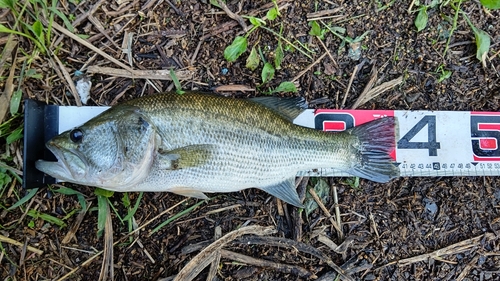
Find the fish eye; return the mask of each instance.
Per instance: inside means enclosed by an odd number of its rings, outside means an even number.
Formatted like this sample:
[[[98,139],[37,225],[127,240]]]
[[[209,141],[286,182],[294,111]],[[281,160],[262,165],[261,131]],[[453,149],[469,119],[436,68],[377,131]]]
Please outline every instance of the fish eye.
[[[74,129],[69,133],[71,141],[73,141],[75,143],[81,142],[81,141],[83,138],[83,132],[79,129]]]

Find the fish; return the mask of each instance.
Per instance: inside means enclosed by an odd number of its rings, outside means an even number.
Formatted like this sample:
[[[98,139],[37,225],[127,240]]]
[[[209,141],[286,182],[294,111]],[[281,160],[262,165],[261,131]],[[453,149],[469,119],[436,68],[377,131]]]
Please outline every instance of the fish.
[[[395,149],[395,117],[386,117],[340,132],[325,132],[293,124],[293,119],[303,112],[307,106],[303,98],[286,98],[267,96],[247,99],[233,98],[198,92],[187,92],[183,94],[171,93],[154,94],[130,100],[114,106],[80,126],[64,132],[48,141],[45,146],[56,156],[57,161],[37,160],[35,164],[37,169],[59,180],[87,186],[93,186],[117,192],[170,192],[186,196],[207,199],[206,193],[234,192],[250,188],[258,188],[294,206],[303,207],[295,188],[295,176],[298,171],[326,168],[334,168],[362,178],[381,183],[387,182],[400,174],[390,154]]]

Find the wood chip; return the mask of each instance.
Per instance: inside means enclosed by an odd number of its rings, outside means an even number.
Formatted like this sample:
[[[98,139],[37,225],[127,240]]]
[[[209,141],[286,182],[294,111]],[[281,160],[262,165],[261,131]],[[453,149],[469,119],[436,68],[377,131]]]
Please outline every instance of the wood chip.
[[[273,227],[251,226],[247,226],[233,231],[225,235],[204,249],[197,255],[187,264],[184,267],[177,275],[173,281],[186,281],[193,280],[207,265],[211,263],[216,256],[217,251],[219,250],[228,243],[243,235],[251,234],[260,235],[268,235],[276,233],[276,229]]]

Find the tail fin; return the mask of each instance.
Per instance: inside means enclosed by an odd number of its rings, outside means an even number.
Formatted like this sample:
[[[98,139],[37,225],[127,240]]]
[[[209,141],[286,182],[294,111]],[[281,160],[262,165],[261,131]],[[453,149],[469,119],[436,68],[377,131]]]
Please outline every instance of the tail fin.
[[[359,161],[348,170],[350,174],[374,181],[383,183],[389,181],[390,179],[399,175],[399,169],[393,163],[390,154],[395,148],[395,129],[396,123],[394,117],[385,117],[353,128],[348,131],[351,134],[357,136],[360,142],[360,146],[357,152]]]

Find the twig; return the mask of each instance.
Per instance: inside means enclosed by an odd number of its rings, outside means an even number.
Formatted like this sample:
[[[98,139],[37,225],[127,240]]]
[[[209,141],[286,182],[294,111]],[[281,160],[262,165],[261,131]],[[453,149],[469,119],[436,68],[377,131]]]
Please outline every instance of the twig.
[[[171,1],[165,0],[167,3],[175,12],[176,13],[181,17],[184,18],[185,16],[185,14],[181,11],[173,4],[170,2]]]
[[[4,68],[6,60],[11,57],[12,52],[15,50],[14,57],[12,60],[12,65],[10,69],[9,75],[5,82],[5,85],[3,93],[0,93],[0,123],[2,122],[6,115],[8,111],[11,98],[12,94],[14,90],[14,78],[16,69],[15,65],[17,58],[17,48],[16,48],[18,41],[13,38],[15,37],[11,34],[8,38],[8,40],[1,55],[2,55],[0,62],[0,76],[2,75]]]
[[[456,280],[457,281],[461,281],[468,275],[470,271],[473,267],[477,263],[480,256],[479,254],[476,254],[474,258],[464,267],[459,275]]]
[[[162,212],[142,225],[133,231],[125,235],[113,244],[113,246],[117,245],[130,236],[133,235],[141,230],[147,226],[160,217],[169,212],[178,206],[185,203],[189,198],[186,198],[178,203]],[[88,259],[77,267],[72,270],[57,280],[60,281],[66,280],[67,278],[75,273],[89,264],[103,253],[103,251],[99,251],[93,256]]]
[[[325,50],[328,55],[334,64],[337,68],[339,67],[337,63],[326,46],[322,40],[318,37],[317,38],[318,40],[322,46]]]
[[[251,234],[260,235],[267,235],[271,234],[276,233],[276,229],[274,227],[248,226],[233,231],[227,234],[204,249],[189,262],[184,267],[177,275],[173,281],[188,281],[193,279],[214,259],[215,255],[223,246],[237,238],[243,235]]]
[[[418,262],[425,261],[431,258],[438,257],[445,255],[453,255],[458,253],[463,252],[473,247],[478,246],[478,244],[483,238],[489,240],[494,238],[496,236],[492,233],[487,233],[462,241],[432,252],[409,258],[391,262],[376,269],[386,268],[385,267],[396,264],[399,266],[404,266],[412,264]]]
[[[328,210],[324,205],[319,197],[314,190],[315,189],[310,189],[309,192],[313,197],[316,202],[325,214],[332,224],[337,231],[338,231],[339,235],[342,235],[342,231],[340,227],[340,222],[336,222],[333,218],[333,217]]]
[[[89,202],[86,209],[82,209],[81,211],[76,218],[75,221],[70,229],[66,234],[62,241],[61,240],[61,244],[66,244],[70,242],[74,237],[84,218],[87,212],[92,204],[92,202]]]
[[[363,101],[364,100],[368,92],[372,89],[374,85],[377,80],[378,76],[378,71],[376,66],[373,66],[371,71],[370,78],[363,91],[359,96],[352,108],[352,109],[356,109],[356,106],[357,108],[359,102]]]
[[[0,242],[3,242],[11,244],[16,246],[23,247],[24,244],[20,242],[4,236],[2,235],[0,235]],[[43,251],[38,249],[31,246],[27,246],[27,250],[35,253],[41,255],[43,254]]]
[[[287,274],[293,274],[297,275],[302,278],[316,279],[317,276],[303,268],[302,267],[285,264],[279,263],[274,262],[262,259],[259,259],[233,252],[228,250],[224,249],[220,250],[222,257],[239,262],[256,266],[272,268]]]
[[[244,32],[247,32],[249,28],[248,27],[245,22],[243,18],[235,13],[232,12],[222,0],[219,0],[217,1],[220,6],[229,17],[237,21],[238,23],[242,28]]]
[[[345,93],[344,97],[341,104],[340,108],[343,109],[349,92],[353,81],[359,70],[364,63],[362,61],[360,64],[356,65],[354,69],[350,79],[346,90]]]
[[[82,106],[81,99],[79,95],[74,82],[69,73],[66,69],[64,65],[55,54],[52,54],[52,56],[57,63],[62,73],[63,77],[71,90],[71,94],[72,94],[75,100],[76,105],[78,106]]]
[[[306,16],[306,17],[308,20],[319,17],[328,16],[336,13],[342,10],[344,8],[339,7],[334,9],[323,10],[315,12],[308,13]]]
[[[375,223],[373,214],[370,211],[369,218],[372,223],[373,227],[373,229],[378,240],[380,238],[377,227],[377,224]]]
[[[315,61],[309,65],[296,76],[291,80],[291,82],[295,82],[297,80],[306,73],[313,67],[321,61],[327,54],[325,51],[316,61]]]
[[[341,242],[344,238],[344,236],[341,224],[340,210],[338,200],[337,188],[336,185],[333,185],[333,194],[335,213],[336,217],[336,221],[338,222],[340,230],[339,234],[339,238]]]
[[[209,281],[216,280],[216,275],[218,270],[219,262],[220,264],[221,252],[219,251],[217,251],[215,256],[211,264],[208,276],[206,280]],[[220,226],[217,226],[215,229],[214,237],[214,241],[219,240],[222,235],[222,231]]]
[[[369,90],[365,95],[361,95],[355,103],[352,108],[354,109],[363,104],[374,98],[387,91],[402,83],[403,81],[403,76],[401,76],[397,78],[387,82],[383,83],[380,85]]]
[[[354,278],[350,277],[346,271],[337,265],[326,255],[322,252],[315,248],[307,244],[289,239],[278,237],[273,237],[269,236],[265,237],[255,236],[250,236],[236,240],[237,243],[248,245],[249,244],[256,244],[269,246],[284,247],[290,248],[294,250],[309,254],[316,257],[321,260],[328,264],[329,266],[340,274],[343,280],[354,281]]]
[[[170,70],[136,70],[132,71],[122,69],[107,67],[102,67],[94,65],[89,65],[87,71],[89,73],[98,73],[113,76],[130,78],[135,79],[142,79],[165,80],[172,80],[169,73]],[[192,72],[188,70],[175,70],[176,75],[179,80],[189,80],[192,76]]]
[[[125,64],[121,62],[104,52],[99,49],[92,44],[72,33],[54,21],[52,24],[52,27],[62,33],[74,40],[78,43],[86,47],[99,54],[108,60],[126,70],[132,74],[134,74],[136,70],[134,70]]]

